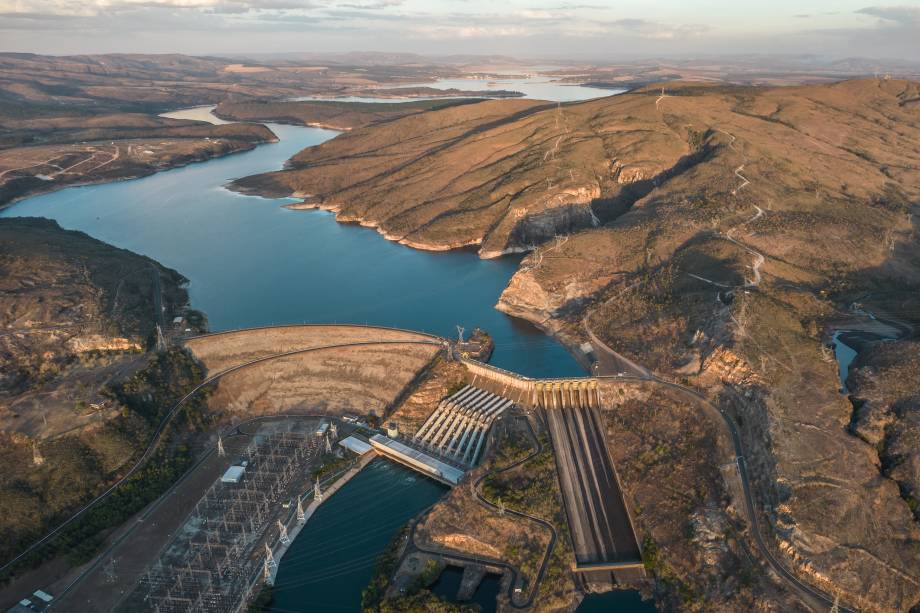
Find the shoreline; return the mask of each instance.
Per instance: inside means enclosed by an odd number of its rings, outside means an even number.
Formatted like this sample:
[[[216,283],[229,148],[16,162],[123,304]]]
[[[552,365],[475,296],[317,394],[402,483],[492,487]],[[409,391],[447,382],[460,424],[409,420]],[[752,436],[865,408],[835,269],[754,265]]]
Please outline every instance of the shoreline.
[[[275,564],[267,581],[268,585],[274,585],[278,571],[285,555],[290,549],[297,537],[309,521],[318,508],[340,489],[365,468],[369,464],[379,457],[376,451],[372,450],[359,458],[354,466],[348,469],[323,491],[321,499],[317,500],[313,499],[304,510],[304,522],[296,522],[294,526],[288,533],[289,541],[286,545],[280,542],[273,550]]]
[[[94,179],[89,179],[72,183],[49,183],[46,189],[41,189],[18,195],[7,201],[0,203],[0,212],[5,210],[22,201],[32,198],[46,195],[70,188],[75,188],[93,186],[122,182],[145,178],[156,174],[186,167],[195,164],[204,163],[240,153],[245,153],[254,150],[261,145],[278,143],[280,140],[277,136],[273,139],[257,143],[251,146],[229,151],[202,159],[188,160],[161,168],[108,179],[104,178]]]

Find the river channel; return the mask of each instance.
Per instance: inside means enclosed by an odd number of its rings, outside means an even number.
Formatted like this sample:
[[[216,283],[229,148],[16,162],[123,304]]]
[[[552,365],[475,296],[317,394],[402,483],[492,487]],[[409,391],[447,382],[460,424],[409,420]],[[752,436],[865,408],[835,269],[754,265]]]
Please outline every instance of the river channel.
[[[328,212],[288,210],[280,206],[293,200],[238,195],[223,188],[232,179],[277,169],[297,151],[335,137],[338,133],[324,129],[266,124],[281,140],[249,151],[129,181],[71,188],[24,200],[0,212],[0,216],[36,216],[54,219],[64,228],[83,231],[99,240],[152,257],[188,277],[192,305],[206,313],[213,331],[273,324],[308,322],[359,322],[416,329],[453,336],[456,324],[487,329],[496,342],[493,364],[531,376],[567,376],[584,374],[579,365],[562,346],[526,322],[510,318],[492,308],[520,262],[520,256],[482,261],[471,251],[432,253],[418,251],[387,241],[371,229],[337,223]],[[400,467],[376,462],[327,501],[303,530],[279,569],[277,611],[359,611],[360,594],[372,572],[373,561],[403,523],[434,502],[446,491],[442,487]],[[581,610],[630,612],[655,610],[629,591],[588,598]],[[597,97],[597,91],[578,92],[578,87],[560,86],[559,99]],[[172,116],[213,119],[205,108],[172,114]],[[553,89],[541,81],[535,90],[548,99]]]

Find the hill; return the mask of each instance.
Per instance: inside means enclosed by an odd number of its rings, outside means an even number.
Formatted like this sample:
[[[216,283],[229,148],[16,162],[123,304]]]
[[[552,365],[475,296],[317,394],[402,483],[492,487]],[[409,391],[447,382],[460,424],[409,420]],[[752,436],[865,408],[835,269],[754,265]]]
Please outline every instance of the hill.
[[[213,112],[222,119],[237,121],[263,121],[320,127],[345,131],[383,121],[393,120],[427,111],[451,107],[477,101],[468,99],[452,99],[448,100],[430,100],[395,103],[372,103],[329,101],[251,101],[245,102],[225,101],[220,103]]]
[[[251,150],[259,144],[278,140],[270,130],[262,125],[242,124],[212,125],[140,115],[117,114],[91,117],[59,117],[15,122],[16,128],[5,134],[6,143],[0,143],[0,208],[19,199],[69,186],[121,180],[145,176],[159,171],[242,151]],[[6,122],[0,119],[0,128]]]
[[[0,457],[6,465],[17,467],[0,475],[0,557],[6,562],[122,474],[148,442],[168,407],[204,376],[202,371],[189,355],[177,349],[156,354],[146,353],[156,337],[155,325],[180,313],[192,329],[204,328],[203,315],[188,309],[184,276],[143,256],[107,245],[80,232],[64,230],[51,220],[31,218],[4,218],[0,220],[0,377]],[[56,558],[45,570],[54,574],[65,571],[64,554],[72,564],[88,561],[105,535],[154,498],[173,481],[190,462],[188,450],[175,442],[198,424],[194,407],[168,434],[169,445],[121,491],[76,522],[62,536],[24,560],[13,572]],[[37,579],[26,574],[27,583]]]
[[[739,424],[759,513],[770,530],[769,548],[801,576],[865,611],[906,611],[920,602],[920,533],[908,496],[882,467],[878,449],[852,432],[854,406],[843,393],[830,345],[834,331],[865,319],[864,311],[895,322],[903,338],[916,334],[920,277],[917,211],[920,198],[920,84],[895,80],[857,80],[824,85],[770,88],[670,83],[664,95],[657,85],[610,98],[562,105],[520,100],[485,102],[421,114],[358,129],[296,155],[284,171],[238,180],[237,188],[298,195],[348,221],[376,227],[385,237],[428,250],[477,245],[482,258],[533,249],[499,300],[500,310],[525,318],[563,338],[574,349],[589,341],[596,352],[615,353],[702,393]],[[664,527],[695,525],[713,512],[701,502],[674,497],[670,505],[643,505],[641,483],[627,482],[642,538],[660,539],[662,572],[695,593],[718,599],[719,588],[704,583],[695,563],[664,537],[687,532]],[[666,429],[667,411],[643,419],[627,406],[614,431],[642,440]],[[688,475],[678,454],[656,488],[659,492],[686,491]],[[646,457],[618,459],[622,474],[642,476]]]

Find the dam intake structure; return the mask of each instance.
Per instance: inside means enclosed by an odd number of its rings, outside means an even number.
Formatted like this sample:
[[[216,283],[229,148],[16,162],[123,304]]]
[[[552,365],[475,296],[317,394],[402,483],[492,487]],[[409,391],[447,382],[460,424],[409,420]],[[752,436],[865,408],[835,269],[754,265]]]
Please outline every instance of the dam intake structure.
[[[467,466],[474,466],[477,462],[490,427],[495,420],[506,410],[513,406],[514,401],[470,385],[466,385],[460,390],[441,402],[414,436],[413,440],[439,455],[447,457]]]

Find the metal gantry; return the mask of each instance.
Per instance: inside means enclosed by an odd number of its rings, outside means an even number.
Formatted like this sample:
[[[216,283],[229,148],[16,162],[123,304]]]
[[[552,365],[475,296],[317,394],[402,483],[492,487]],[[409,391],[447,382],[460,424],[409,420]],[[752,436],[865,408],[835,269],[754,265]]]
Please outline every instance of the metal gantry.
[[[277,567],[270,544],[275,542],[290,543],[286,526],[278,516],[279,503],[297,477],[303,475],[309,462],[322,451],[323,441],[311,433],[282,432],[270,435],[250,444],[243,455],[246,465],[245,475],[239,483],[215,482],[200,499],[183,526],[142,578],[136,596],[136,607],[163,613],[198,611],[230,613],[238,608],[247,594],[253,578],[262,575],[269,577]],[[303,508],[298,496],[297,521],[303,521]]]

